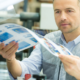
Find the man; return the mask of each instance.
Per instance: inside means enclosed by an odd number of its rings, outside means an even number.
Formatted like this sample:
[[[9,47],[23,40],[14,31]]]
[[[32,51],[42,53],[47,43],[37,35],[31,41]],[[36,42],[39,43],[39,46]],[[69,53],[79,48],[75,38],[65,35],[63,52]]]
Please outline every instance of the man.
[[[77,56],[80,56],[80,25],[80,1],[78,0],[54,0],[53,3],[55,19],[56,23],[58,27],[61,31],[58,31],[50,33],[45,36],[56,43],[62,44],[63,45],[69,49],[73,54],[74,55],[59,55],[59,59],[58,57],[56,57],[47,51],[44,47],[39,44],[36,47],[31,54],[32,55],[28,58],[26,58],[22,61],[20,61],[16,60],[15,55],[15,53],[18,48],[18,43],[13,42],[6,46],[2,42],[0,45],[0,54],[6,59],[9,72],[12,77],[10,78],[14,78],[13,80],[17,78],[17,76],[23,76],[27,73],[32,74],[38,74],[43,67],[43,73],[46,74],[47,78],[51,80],[79,80],[80,78],[80,58],[78,57]],[[76,56],[72,56],[75,55],[77,55]],[[62,60],[62,64],[61,62]]]

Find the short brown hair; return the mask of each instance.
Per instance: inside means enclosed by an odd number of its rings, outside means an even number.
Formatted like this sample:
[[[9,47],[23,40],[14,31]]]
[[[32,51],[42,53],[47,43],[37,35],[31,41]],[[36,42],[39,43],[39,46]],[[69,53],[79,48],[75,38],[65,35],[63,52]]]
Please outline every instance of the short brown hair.
[[[80,0],[78,0],[79,1],[80,3]],[[53,1],[54,3],[54,0]]]

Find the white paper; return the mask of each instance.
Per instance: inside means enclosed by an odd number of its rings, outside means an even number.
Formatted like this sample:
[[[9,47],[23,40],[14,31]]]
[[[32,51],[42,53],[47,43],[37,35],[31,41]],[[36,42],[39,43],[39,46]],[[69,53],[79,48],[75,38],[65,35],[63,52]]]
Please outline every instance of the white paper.
[[[0,42],[3,42],[4,40],[5,45],[9,44],[10,42],[15,41],[19,43],[19,47],[17,51],[18,52],[30,47],[31,47],[37,44],[37,40],[26,30],[26,28],[16,24],[13,24],[9,23],[11,24],[6,24],[0,25]]]
[[[72,55],[72,53],[66,48],[62,45],[58,44],[56,44],[47,38],[44,37],[38,34],[37,34],[30,30],[22,26],[15,24],[10,24],[12,23],[8,24],[4,24],[0,26],[0,42],[3,42],[4,40],[5,45],[8,45],[10,42],[15,41],[19,43],[19,47],[17,51],[18,52],[31,47],[37,44],[38,42],[42,45],[52,54],[56,56],[58,56],[58,54]]]
[[[42,38],[37,36],[35,33],[28,29],[27,29],[35,38],[38,42],[44,46],[50,53],[58,57],[58,54],[71,55],[73,54],[66,48],[62,45],[60,44],[56,44],[47,38],[42,37]]]

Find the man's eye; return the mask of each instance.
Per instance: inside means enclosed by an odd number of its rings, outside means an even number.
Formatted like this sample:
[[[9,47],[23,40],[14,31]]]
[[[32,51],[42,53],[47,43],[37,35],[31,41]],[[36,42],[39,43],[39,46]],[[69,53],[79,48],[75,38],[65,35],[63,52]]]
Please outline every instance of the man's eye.
[[[60,13],[60,11],[56,11],[56,13]]]
[[[68,10],[68,12],[73,12],[70,10]]]

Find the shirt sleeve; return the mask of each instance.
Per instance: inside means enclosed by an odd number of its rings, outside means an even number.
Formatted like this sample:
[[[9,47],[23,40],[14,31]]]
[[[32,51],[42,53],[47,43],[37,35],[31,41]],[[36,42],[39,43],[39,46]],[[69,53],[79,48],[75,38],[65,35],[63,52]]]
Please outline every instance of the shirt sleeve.
[[[41,46],[42,45],[38,44],[35,49],[34,49],[29,57],[30,58],[25,58],[24,60],[20,61],[19,62],[21,66],[22,69],[22,73],[20,77],[24,77],[26,73],[27,74],[39,74],[42,68],[42,57],[41,50]],[[9,71],[9,75],[11,79],[12,80],[17,80],[15,79],[14,79],[10,73]]]

